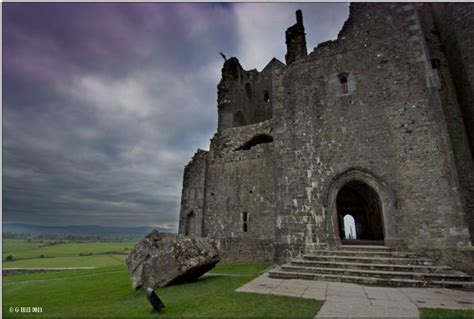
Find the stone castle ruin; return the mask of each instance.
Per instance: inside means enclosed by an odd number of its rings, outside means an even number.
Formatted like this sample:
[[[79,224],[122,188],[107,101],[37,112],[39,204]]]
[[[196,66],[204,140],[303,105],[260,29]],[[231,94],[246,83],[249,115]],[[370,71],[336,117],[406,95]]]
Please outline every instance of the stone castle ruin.
[[[312,249],[338,247],[348,243],[383,244],[387,247],[431,254],[452,263],[464,263],[471,252],[471,242],[474,231],[474,175],[472,155],[474,148],[474,5],[467,3],[356,3],[350,5],[350,14],[336,40],[321,43],[308,55],[305,33],[302,12],[296,11],[296,23],[286,30],[286,63],[273,59],[260,71],[243,69],[236,57],[225,60],[218,89],[218,129],[211,142],[209,151],[198,150],[184,171],[179,233],[190,236],[213,238],[217,241],[222,259],[233,262],[268,261],[285,262]],[[344,221],[352,218],[353,224]]]

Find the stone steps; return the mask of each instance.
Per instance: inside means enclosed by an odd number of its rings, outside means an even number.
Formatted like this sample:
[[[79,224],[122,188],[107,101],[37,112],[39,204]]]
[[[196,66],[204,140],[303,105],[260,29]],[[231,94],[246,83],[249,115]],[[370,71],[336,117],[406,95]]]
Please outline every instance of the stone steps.
[[[374,246],[376,245],[343,245],[345,246],[341,246],[339,250],[346,251],[344,250],[351,251],[361,251],[359,250],[366,251],[382,251],[389,252],[393,250],[389,247],[380,245]]]
[[[315,255],[311,254],[309,255],[305,255],[302,257],[306,260],[325,261],[329,261],[365,263],[381,263],[379,262],[388,263],[398,264],[417,265],[433,265],[432,261],[426,258],[414,258],[392,257],[384,257],[378,258],[363,256],[348,256],[326,255]]]
[[[461,273],[438,273],[426,272],[393,271],[373,270],[369,270],[345,268],[314,267],[308,267],[288,265],[284,265],[279,268],[284,271],[302,273],[334,274],[339,274],[352,276],[365,277],[390,278],[405,279],[414,279],[424,281],[442,280],[459,281],[471,281],[471,276]]]
[[[317,280],[353,283],[365,285],[385,286],[406,287],[422,287],[447,288],[474,290],[474,282],[470,281],[469,282],[457,281],[440,281],[436,280],[430,282],[412,279],[383,278],[358,276],[338,275],[328,274],[306,273],[291,272],[278,270],[269,271],[269,276],[272,278],[287,279],[294,279]]]
[[[289,263],[269,272],[269,276],[273,278],[323,280],[348,282],[368,285],[391,286],[426,287],[440,287],[464,289],[474,289],[474,283],[471,276],[454,270],[449,267],[435,264],[431,259],[418,256],[414,253],[402,251],[393,251],[388,247],[380,245],[375,246],[361,245],[346,245],[336,249],[316,249]]]
[[[339,256],[370,257],[416,257],[416,254],[408,252],[394,251],[385,251],[363,250],[350,250],[343,249],[339,250],[316,250],[311,254],[322,256],[335,255]]]
[[[291,261],[291,265],[299,266],[312,267],[319,267],[342,268],[376,270],[400,271],[423,272],[423,273],[430,272],[440,272],[450,270],[452,269],[448,266],[422,265],[399,264],[387,263],[368,263],[346,262],[317,261],[306,260],[302,259],[296,259]]]

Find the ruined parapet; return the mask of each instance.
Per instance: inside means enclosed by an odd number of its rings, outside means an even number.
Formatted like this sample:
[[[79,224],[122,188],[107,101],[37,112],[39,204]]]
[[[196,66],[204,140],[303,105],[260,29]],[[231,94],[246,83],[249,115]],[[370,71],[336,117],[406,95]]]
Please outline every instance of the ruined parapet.
[[[286,62],[288,64],[292,63],[298,60],[307,56],[307,50],[304,25],[303,24],[303,18],[301,10],[296,10],[296,17],[297,21],[296,24],[288,28],[285,33],[286,38],[287,52],[285,56]]]
[[[179,227],[179,233],[187,236],[202,237],[202,223],[204,211],[205,181],[205,177],[207,162],[208,152],[203,150],[198,149],[192,159],[184,169],[183,184],[181,200],[180,218]]]
[[[265,67],[260,73],[254,69],[248,71],[243,69],[238,59],[233,57],[225,61],[222,70],[222,75],[220,83],[218,85],[218,131],[229,128],[248,125],[262,122],[272,117],[272,73],[274,69],[284,67],[283,63],[274,58]]]
[[[233,82],[239,82],[240,77],[243,70],[237,58],[233,57],[227,60],[226,60],[221,71],[221,80],[218,85],[218,130],[224,128],[233,127],[233,120],[232,103],[231,105],[232,97],[232,92],[231,88]]]

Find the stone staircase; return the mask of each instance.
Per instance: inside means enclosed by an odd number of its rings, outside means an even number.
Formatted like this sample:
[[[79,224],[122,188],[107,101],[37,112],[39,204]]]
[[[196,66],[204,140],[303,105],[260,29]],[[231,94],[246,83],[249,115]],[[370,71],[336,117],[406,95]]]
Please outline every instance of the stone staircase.
[[[471,276],[446,266],[436,265],[431,259],[418,256],[412,252],[394,251],[387,246],[351,245],[345,245],[337,249],[313,249],[302,256],[269,272],[269,277],[284,279],[303,279],[348,282],[366,285],[412,287],[439,287],[474,290],[474,283]]]

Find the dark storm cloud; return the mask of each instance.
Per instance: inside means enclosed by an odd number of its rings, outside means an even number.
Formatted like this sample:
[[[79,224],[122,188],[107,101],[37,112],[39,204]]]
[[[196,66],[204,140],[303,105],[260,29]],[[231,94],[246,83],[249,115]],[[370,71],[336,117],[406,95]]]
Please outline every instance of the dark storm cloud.
[[[240,56],[251,67],[260,68],[274,55],[282,59],[284,41],[280,39],[286,27],[294,22],[294,5],[284,4],[261,5],[242,4],[112,3],[23,4],[5,3],[3,10],[3,221],[10,222],[56,225],[69,224],[130,225],[130,226],[176,224],[181,190],[182,169],[197,148],[207,148],[217,122],[216,91],[222,60],[218,52]],[[336,35],[347,13],[347,5],[319,5],[324,12],[335,12],[339,20],[328,27]],[[289,17],[289,21],[264,21],[266,14],[276,17]],[[272,55],[271,51],[276,41],[279,49]],[[264,51],[270,56],[253,53]]]

